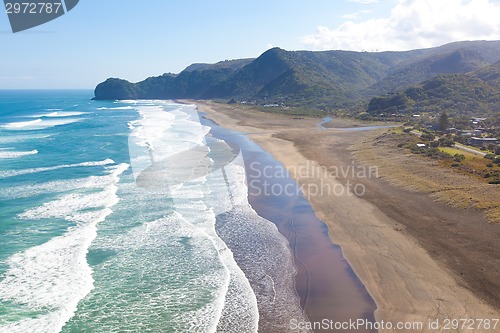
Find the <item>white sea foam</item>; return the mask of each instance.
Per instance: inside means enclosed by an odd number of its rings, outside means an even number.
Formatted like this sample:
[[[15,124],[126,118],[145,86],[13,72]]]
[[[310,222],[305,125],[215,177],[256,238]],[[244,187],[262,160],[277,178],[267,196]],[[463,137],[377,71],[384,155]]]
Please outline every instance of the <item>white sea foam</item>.
[[[96,267],[96,280],[99,280],[100,288],[96,288],[88,298],[80,304],[78,314],[68,328],[78,331],[79,325],[71,326],[76,321],[83,320],[91,332],[129,331],[134,332],[145,331],[144,325],[148,324],[151,330],[160,330],[166,327],[175,332],[214,332],[220,312],[220,300],[223,299],[229,282],[229,273],[222,263],[211,239],[199,229],[195,228],[179,214],[174,212],[162,218],[147,222],[123,234],[113,235],[102,233],[93,245],[93,250],[100,249],[114,253],[100,267]],[[107,311],[95,312],[95,303]],[[110,290],[120,290],[118,295],[110,297]],[[93,313],[92,322],[88,323],[87,313]]]
[[[86,162],[74,164],[62,165],[50,167],[32,168],[33,169],[14,170],[0,171],[0,178],[7,178],[22,175],[36,173],[56,170],[61,169],[77,167],[103,166],[116,163],[110,159],[105,159],[107,160],[91,162]]]
[[[231,208],[231,199],[228,192],[221,192],[216,202],[208,202],[206,196],[210,191],[211,181],[222,182],[222,186],[227,185],[222,174],[219,178],[208,181],[209,175],[202,175],[198,178],[188,179],[180,184],[171,187],[171,195],[174,200],[175,211],[188,223],[190,229],[195,230],[211,242],[212,247],[216,249],[219,259],[226,272],[218,278],[220,282],[218,294],[209,307],[210,311],[203,310],[190,314],[182,314],[190,320],[203,323],[205,332],[215,332],[232,321],[231,326],[234,331],[256,332],[258,327],[258,312],[256,298],[248,281],[234,259],[232,253],[226,245],[218,236],[215,230],[216,214],[218,207]],[[200,124],[198,113],[194,106],[179,105],[176,109],[166,112],[160,103],[155,100],[156,106],[136,106],[141,118],[128,124],[131,131],[129,146],[133,170],[135,178],[146,168],[156,162],[165,160],[174,155],[184,153],[190,149],[205,146],[205,137],[211,129]],[[197,260],[193,264],[195,268],[202,263]],[[171,108],[172,104],[162,102]],[[174,163],[173,167],[183,167]],[[245,193],[242,198],[247,198]]]
[[[58,218],[76,222],[84,222],[84,220],[80,219],[81,214],[76,214],[74,213],[86,209],[93,209],[116,205],[118,199],[114,195],[117,190],[116,186],[110,186],[103,190],[90,194],[68,194],[56,200],[48,202],[38,207],[26,211],[18,215],[18,218],[28,220],[33,219],[54,218]]]
[[[25,156],[38,154],[38,150],[24,151],[15,151],[3,150],[1,151],[0,152],[0,159],[13,159]]]
[[[9,200],[32,197],[47,193],[59,193],[72,191],[78,189],[97,188],[102,187],[103,184],[109,183],[109,176],[91,176],[91,177],[68,180],[61,180],[42,183],[21,185],[10,187],[2,187],[2,191],[0,193],[0,199]]]
[[[171,156],[182,153],[197,147],[203,147],[205,143],[205,137],[211,128],[201,125],[196,109],[179,105],[178,109],[167,112],[165,111],[162,105],[156,105],[154,106],[138,106],[138,111],[141,117],[140,119],[129,123],[129,127],[132,131],[129,137],[129,150],[135,179],[148,167],[157,162],[165,160]],[[171,104],[165,103],[171,107]]]
[[[53,127],[57,126],[66,125],[84,120],[82,118],[54,119],[43,119],[39,118],[32,121],[14,122],[2,125],[3,128],[9,130],[39,130]]]
[[[136,104],[140,102],[139,100],[118,100],[120,101],[115,101],[115,103],[131,104]]]
[[[65,196],[23,213],[18,216],[24,219],[55,218],[61,218],[78,223],[75,227],[69,228],[65,234],[54,238],[43,244],[14,255],[7,260],[9,267],[0,283],[0,299],[18,304],[23,311],[30,312],[36,311],[38,315],[15,322],[9,322],[0,326],[0,333],[31,332],[36,333],[59,332],[65,324],[76,312],[78,303],[93,289],[92,270],[87,262],[86,257],[89,248],[97,233],[97,224],[103,221],[112,213],[111,209],[118,201],[116,184],[119,180],[120,175],[129,167],[125,163],[109,168],[109,181],[99,192],[93,191],[84,194],[80,193]]]
[[[10,187],[3,187],[0,193],[0,199],[8,199],[10,200],[31,197],[46,193],[56,193],[67,192],[79,189],[90,189],[103,188],[115,182],[114,176],[117,171],[121,173],[121,169],[114,167],[110,167],[113,169],[110,174],[99,176],[93,176],[68,180],[61,180],[42,183],[21,185]],[[89,162],[85,163],[85,166],[103,165],[102,162]],[[128,168],[126,164],[121,164],[122,168]]]
[[[162,105],[167,106],[171,106],[173,105],[171,101],[165,100],[152,100],[143,99],[139,100],[118,100],[113,102],[116,104],[130,104],[146,106],[158,106]]]
[[[214,212],[218,206],[231,207],[231,199],[228,193],[217,196],[217,201],[209,201],[207,197],[211,192],[214,185],[223,187],[226,183],[223,177],[215,177],[211,174],[207,176],[189,181],[172,191],[176,212],[180,213],[192,225],[210,238],[218,252],[221,261],[229,273],[229,282],[224,291],[224,296],[219,299],[217,304],[218,316],[216,325],[212,327],[211,332],[219,331],[226,332],[232,331],[257,332],[258,326],[258,312],[257,301],[248,280],[236,262],[231,251],[217,234],[215,228],[216,216]]]
[[[62,218],[77,223],[66,234],[9,259],[8,285],[0,285],[0,296],[8,287],[7,300],[44,313],[27,320],[0,327],[0,332],[54,332],[73,316],[78,304],[78,313],[68,325],[70,331],[80,331],[71,326],[79,317],[96,332],[127,330],[141,331],[143,322],[163,322],[168,318],[170,329],[180,332],[257,332],[259,317],[257,300],[269,319],[285,322],[287,318],[303,319],[293,287],[294,268],[292,256],[286,242],[272,223],[257,216],[248,204],[245,174],[240,159],[232,164],[207,175],[172,186],[170,194],[174,202],[176,212],[167,216],[144,221],[157,206],[151,198],[158,200],[165,197],[141,188],[125,187],[134,193],[132,201],[145,200],[144,211],[131,209],[127,217],[129,225],[141,225],[123,233],[102,233],[92,246],[114,254],[101,265],[96,265],[98,287],[88,294],[93,289],[92,272],[85,260],[85,255],[95,237],[96,221],[102,220],[98,214],[103,213],[105,219],[116,199],[116,184],[124,166],[111,166],[109,175],[57,182],[27,185],[18,188],[18,196],[40,193],[45,189],[64,192],[75,189],[75,193],[64,193],[59,198],[19,214],[19,218]],[[175,111],[166,112],[160,107],[145,106],[149,101],[134,101],[142,118],[129,124],[136,153],[131,155],[134,172],[140,172],[140,164],[146,167],[155,159],[163,159],[191,148],[203,146],[208,129],[200,124],[194,107],[179,106]],[[24,174],[82,165],[81,164],[15,171]],[[137,297],[138,291],[128,287],[139,287],[143,296]],[[16,197],[14,188],[5,196]],[[95,312],[96,303],[105,311]],[[287,327],[283,326],[273,331],[287,331]],[[217,228],[217,216],[224,216]],[[17,282],[23,282],[27,288],[23,289]],[[112,229],[114,221],[110,221],[108,228]],[[120,183],[120,194],[124,188]],[[99,165],[109,165],[101,161]]]
[[[135,108],[131,106],[124,106],[122,107],[111,107],[113,108],[103,107],[97,108],[97,110],[132,110]]]
[[[7,144],[20,142],[34,140],[43,139],[48,138],[52,136],[51,134],[33,134],[29,135],[20,135],[6,136],[0,137],[0,144]]]
[[[300,321],[308,321],[300,306],[300,301],[295,291],[294,279],[296,274],[293,256],[287,241],[279,232],[274,224],[258,215],[249,204],[247,198],[248,189],[246,185],[246,176],[241,157],[229,165],[207,177],[211,186],[211,191],[204,200],[218,209],[220,221],[216,228],[218,236],[232,249],[237,253],[240,259],[238,263],[253,291],[264,319],[259,327],[264,331],[289,332],[289,318],[294,318]],[[232,311],[227,311],[227,315],[223,319],[219,327],[224,332],[232,331],[233,315]]]
[[[48,113],[44,113],[33,115],[28,116],[26,117],[33,118],[41,118],[43,117],[52,118],[73,117],[88,114],[88,112],[67,111],[58,110],[54,110],[53,112]]]
[[[140,119],[127,123],[131,132],[129,136],[129,151],[135,178],[145,169],[152,165],[154,156],[153,151],[156,155],[160,154],[161,150],[155,151],[156,148],[168,147],[163,140],[164,133],[169,130],[175,118],[175,116],[164,111],[161,106],[142,106],[138,108]]]
[[[33,126],[42,122],[42,119],[39,119],[38,117],[38,119],[30,121],[19,122],[15,122],[2,125],[3,128],[12,129],[22,128],[27,127]]]

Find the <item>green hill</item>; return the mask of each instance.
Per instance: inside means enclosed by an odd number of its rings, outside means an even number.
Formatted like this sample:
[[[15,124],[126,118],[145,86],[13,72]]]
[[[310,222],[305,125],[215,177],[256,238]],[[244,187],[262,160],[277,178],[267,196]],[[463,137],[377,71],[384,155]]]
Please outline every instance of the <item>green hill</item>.
[[[489,65],[500,60],[500,41],[487,42],[486,41],[453,43],[437,48],[400,52],[374,52],[326,51],[319,52],[301,51],[288,51],[277,48],[270,49],[255,59],[244,59],[220,62],[216,64],[193,64],[178,74],[166,74],[136,83],[118,79],[109,79],[97,86],[95,92],[95,99],[170,99],[183,98],[206,99],[232,99],[260,104],[284,104],[290,106],[310,106],[318,108],[328,108],[349,106],[361,100],[389,92],[398,91],[441,74],[464,73]]]
[[[437,113],[445,111],[449,114],[455,116],[463,115],[468,116],[487,115],[500,111],[500,61],[492,65],[486,66],[472,72],[463,74],[442,74],[432,79],[411,87],[399,93],[376,97],[371,100],[368,107],[368,112],[373,114],[382,113],[401,113],[405,114],[423,111]]]
[[[426,50],[421,56],[411,60],[409,63],[405,62],[398,66],[394,67],[391,73],[369,89],[368,93],[380,93],[391,92],[404,89],[411,85],[428,80],[440,74],[465,73],[493,63],[499,60],[498,53],[500,45],[496,42],[466,42],[462,43],[452,43],[439,48]]]

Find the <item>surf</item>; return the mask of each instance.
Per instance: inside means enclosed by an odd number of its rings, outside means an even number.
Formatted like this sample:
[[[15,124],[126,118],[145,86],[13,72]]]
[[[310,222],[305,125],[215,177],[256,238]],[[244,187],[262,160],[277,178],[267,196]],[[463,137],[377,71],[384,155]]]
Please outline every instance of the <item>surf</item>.
[[[59,332],[68,320],[75,314],[78,304],[93,288],[92,270],[87,262],[86,255],[91,244],[97,235],[97,224],[104,221],[113,211],[111,208],[118,203],[117,186],[121,174],[130,166],[125,163],[108,168],[107,182],[95,182],[88,192],[75,194],[68,194],[18,215],[19,220],[62,219],[76,223],[61,236],[55,237],[43,244],[30,248],[7,259],[8,269],[3,275],[3,279],[0,283],[0,299],[5,302],[11,302],[21,305],[20,311],[26,314],[37,313],[21,320],[8,320],[0,324],[0,332],[10,333],[21,332]]]

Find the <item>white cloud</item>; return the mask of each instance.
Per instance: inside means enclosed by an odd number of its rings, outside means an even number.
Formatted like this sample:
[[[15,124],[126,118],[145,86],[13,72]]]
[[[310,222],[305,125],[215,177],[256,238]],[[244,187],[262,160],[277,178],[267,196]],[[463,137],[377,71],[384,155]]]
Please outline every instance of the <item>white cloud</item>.
[[[349,19],[334,29],[323,26],[319,26],[314,34],[302,37],[302,41],[308,48],[316,50],[335,49],[375,51],[373,50],[405,50],[437,46],[455,41],[470,40],[491,40],[500,39],[500,2],[492,0],[398,0],[389,17],[356,22]]]
[[[377,0],[350,0],[348,1],[357,3],[366,4],[372,4],[380,2]]]
[[[346,20],[356,20],[360,18],[360,16],[368,14],[372,12],[371,10],[360,10],[360,11],[353,13],[346,14],[342,15],[342,18]]]
[[[359,14],[357,13],[349,13],[351,14],[346,14],[342,16],[343,19],[350,20],[354,20],[358,18],[359,16]]]

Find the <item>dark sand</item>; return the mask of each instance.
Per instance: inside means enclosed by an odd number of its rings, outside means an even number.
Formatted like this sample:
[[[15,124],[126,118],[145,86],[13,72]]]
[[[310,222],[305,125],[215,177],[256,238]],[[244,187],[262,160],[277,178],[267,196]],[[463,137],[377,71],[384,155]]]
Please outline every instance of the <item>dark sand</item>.
[[[217,132],[217,137],[222,138],[229,143],[240,147],[244,157],[247,171],[247,180],[249,188],[249,202],[258,214],[274,223],[289,242],[296,263],[297,273],[295,281],[296,289],[301,301],[301,305],[311,323],[320,323],[324,320],[343,322],[353,320],[362,319],[373,322],[376,305],[344,257],[339,246],[332,244],[328,234],[328,226],[316,217],[315,213],[308,201],[303,197],[297,184],[287,173],[283,165],[262,149],[242,135],[226,135]],[[333,330],[321,329],[320,332],[347,332],[350,330]],[[360,329],[356,332],[375,332],[375,330]],[[295,318],[288,318],[289,322]]]
[[[500,226],[486,224],[482,212],[469,209],[458,209],[436,202],[434,197],[429,193],[405,190],[380,178],[356,179],[366,187],[366,193],[362,197],[339,195],[312,195],[305,190],[318,217],[328,225],[330,238],[342,247],[343,252],[353,269],[377,304],[376,319],[394,322],[403,321],[421,321],[469,318],[500,318],[499,297],[499,280]],[[224,126],[244,132],[286,166],[293,169],[311,163],[315,166],[338,166],[346,168],[354,162],[351,146],[371,138],[369,132],[349,132],[337,130],[321,130],[317,125],[318,119],[306,119],[296,120],[285,116],[267,114],[245,107],[199,102],[200,109],[207,112],[209,117]],[[345,183],[349,178],[324,175],[305,177],[292,172],[292,176],[301,185],[318,184],[322,181],[332,185]],[[425,327],[422,332],[436,332]],[[322,266],[321,259],[316,261],[317,266]],[[486,332],[483,328],[474,332]]]

